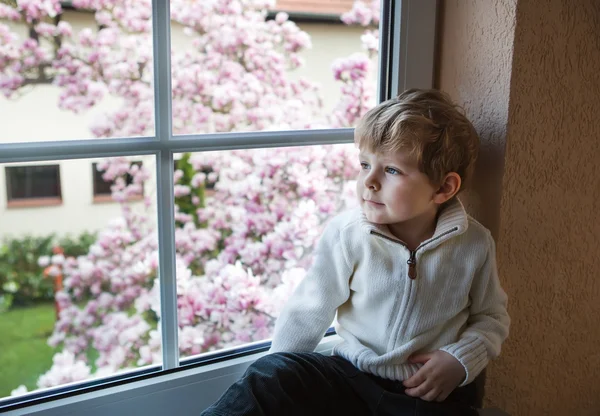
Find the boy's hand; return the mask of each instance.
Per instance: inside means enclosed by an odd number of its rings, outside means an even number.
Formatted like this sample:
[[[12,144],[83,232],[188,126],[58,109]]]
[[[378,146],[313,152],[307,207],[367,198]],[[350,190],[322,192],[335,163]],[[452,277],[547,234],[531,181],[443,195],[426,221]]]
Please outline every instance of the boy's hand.
[[[448,353],[440,350],[434,352],[412,356],[408,359],[410,363],[423,363],[424,365],[411,377],[403,382],[404,386],[407,387],[406,394],[413,397],[419,397],[424,400],[429,401],[444,401],[448,396],[466,377],[466,373],[463,366],[458,360]]]

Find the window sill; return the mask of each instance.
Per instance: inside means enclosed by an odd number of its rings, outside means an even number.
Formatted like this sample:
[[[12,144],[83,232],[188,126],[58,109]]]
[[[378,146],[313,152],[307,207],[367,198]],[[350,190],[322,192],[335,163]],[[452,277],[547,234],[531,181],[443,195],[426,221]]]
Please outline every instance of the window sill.
[[[9,416],[34,414],[38,416],[50,416],[68,414],[83,414],[90,416],[141,414],[148,416],[169,414],[186,415],[196,415],[216,401],[225,390],[240,377],[250,364],[268,353],[263,352],[192,368],[182,367],[178,371],[168,374],[159,375],[143,380],[126,383],[118,386],[103,388],[90,392],[49,401],[8,411],[4,415]],[[330,354],[333,346],[341,340],[336,334],[325,338],[315,350],[324,354]]]
[[[111,195],[101,194],[97,195],[94,195],[92,200],[93,204],[101,204],[112,203],[116,203],[116,202],[112,197]],[[137,195],[139,196],[134,196],[129,198],[128,201],[133,202],[138,201],[142,201],[144,197],[142,196],[144,195]]]
[[[62,198],[58,197],[49,197],[45,198],[37,198],[19,199],[11,200],[7,201],[7,209],[22,208],[29,208],[53,206],[57,206],[63,204]]]

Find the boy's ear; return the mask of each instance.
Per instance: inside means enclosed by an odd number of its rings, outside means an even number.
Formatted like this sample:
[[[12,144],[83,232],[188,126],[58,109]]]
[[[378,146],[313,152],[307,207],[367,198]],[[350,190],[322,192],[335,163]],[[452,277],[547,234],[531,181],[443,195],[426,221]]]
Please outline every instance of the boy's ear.
[[[460,175],[454,172],[450,172],[444,178],[441,185],[434,195],[433,201],[437,204],[442,204],[449,200],[458,193],[460,189],[462,181]]]

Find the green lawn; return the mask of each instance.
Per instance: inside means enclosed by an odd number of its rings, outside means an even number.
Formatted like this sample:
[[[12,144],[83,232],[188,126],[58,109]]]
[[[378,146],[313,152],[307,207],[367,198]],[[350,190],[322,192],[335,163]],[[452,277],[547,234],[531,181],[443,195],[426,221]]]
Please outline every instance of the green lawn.
[[[37,378],[51,367],[54,350],[45,343],[54,328],[55,316],[54,304],[41,304],[24,308],[17,308],[4,313],[0,313],[0,397],[7,397],[12,390],[23,384],[31,391],[36,388]]]

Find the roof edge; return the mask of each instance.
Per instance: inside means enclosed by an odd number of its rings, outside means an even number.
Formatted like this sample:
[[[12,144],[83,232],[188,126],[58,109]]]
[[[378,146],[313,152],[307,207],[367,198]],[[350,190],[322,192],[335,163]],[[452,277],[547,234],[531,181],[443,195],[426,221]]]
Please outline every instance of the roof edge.
[[[277,13],[282,12],[288,14],[290,20],[295,22],[318,23],[335,23],[344,24],[342,20],[340,14],[330,13],[320,13],[304,12],[296,11],[276,10],[272,10],[268,12],[267,19],[273,19]]]
[[[267,19],[274,19],[277,13],[282,12],[287,13],[290,20],[300,23],[329,23],[344,24],[341,19],[341,14],[331,13],[319,13],[296,11],[290,11],[276,9],[268,11]],[[83,12],[93,12],[93,10],[75,8],[70,0],[64,0],[60,2],[63,9],[68,10],[75,10]]]

